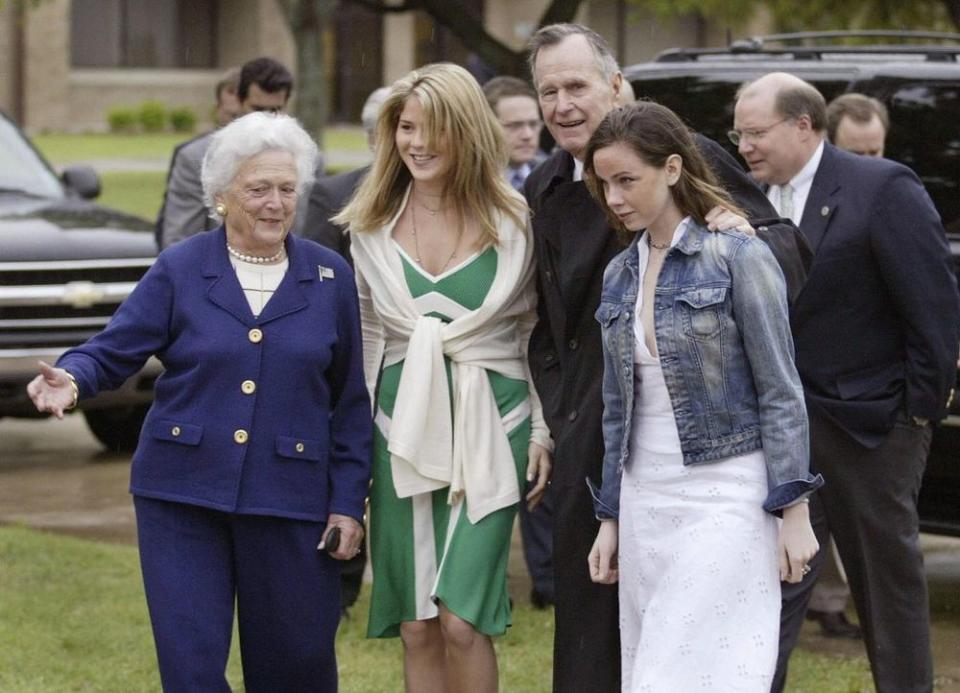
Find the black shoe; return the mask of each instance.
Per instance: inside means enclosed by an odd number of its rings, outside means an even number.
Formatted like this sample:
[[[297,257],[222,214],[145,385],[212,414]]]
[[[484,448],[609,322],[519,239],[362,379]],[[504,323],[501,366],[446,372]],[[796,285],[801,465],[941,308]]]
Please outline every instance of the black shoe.
[[[814,610],[808,610],[806,616],[807,620],[818,621],[822,634],[827,637],[857,639],[862,639],[861,628],[857,625],[849,622],[843,612],[826,612]]]
[[[530,599],[531,605],[536,609],[540,611],[554,605],[554,600],[552,596],[538,591],[535,589],[531,591]]]

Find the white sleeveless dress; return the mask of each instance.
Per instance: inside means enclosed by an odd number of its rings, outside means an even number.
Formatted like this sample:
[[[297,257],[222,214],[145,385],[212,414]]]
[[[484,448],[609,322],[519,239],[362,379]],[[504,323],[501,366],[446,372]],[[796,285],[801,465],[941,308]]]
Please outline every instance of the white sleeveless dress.
[[[640,318],[640,296],[636,307],[634,405],[629,457],[622,478],[619,523],[619,585],[623,692],[652,693],[667,691],[738,691],[767,693],[773,677],[778,650],[780,589],[777,553],[778,521],[761,508],[768,489],[763,450],[700,465],[684,466],[677,428],[660,364],[647,350]],[[640,248],[641,287],[649,251],[642,238]],[[680,226],[673,243],[683,234]]]

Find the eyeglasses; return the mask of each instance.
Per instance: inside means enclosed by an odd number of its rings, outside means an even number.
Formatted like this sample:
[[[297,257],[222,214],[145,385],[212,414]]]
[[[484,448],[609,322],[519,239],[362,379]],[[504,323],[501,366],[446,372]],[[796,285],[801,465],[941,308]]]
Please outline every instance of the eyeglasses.
[[[531,120],[522,120],[503,122],[501,120],[501,124],[505,131],[510,132],[518,132],[528,127],[530,130],[537,131],[542,127],[542,122],[538,119],[533,119]]]
[[[739,146],[741,142],[750,143],[755,143],[761,140],[773,129],[777,126],[792,119],[788,117],[777,121],[764,128],[753,128],[742,130],[730,130],[727,134],[729,141],[735,146]]]

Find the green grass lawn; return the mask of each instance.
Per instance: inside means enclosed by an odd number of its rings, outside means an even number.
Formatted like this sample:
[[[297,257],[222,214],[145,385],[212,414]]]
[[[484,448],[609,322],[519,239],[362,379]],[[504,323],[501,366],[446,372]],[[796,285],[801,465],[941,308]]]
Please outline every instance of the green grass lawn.
[[[189,139],[194,135],[170,133],[140,134],[77,134],[54,133],[36,135],[32,139],[37,148],[51,161],[60,166],[72,163],[114,158],[148,159],[169,161],[173,149],[180,143]],[[355,151],[366,151],[366,136],[359,126],[336,125],[326,128],[324,135],[324,149]]]
[[[54,693],[72,691],[120,692],[159,691],[159,683],[146,608],[142,591],[135,547],[97,543],[15,527],[0,527],[0,691],[15,693]],[[364,636],[368,598],[367,589],[342,625],[337,639],[342,692],[347,693],[381,693],[402,690],[401,646],[398,640],[367,640]],[[550,690],[553,613],[536,611],[523,602],[514,610],[514,627],[496,643],[500,666],[501,689],[507,693],[537,693]],[[873,690],[863,659],[851,660],[797,651],[793,659],[788,690],[792,693],[855,693]],[[243,690],[235,637],[227,678],[234,690]]]
[[[151,221],[155,219],[163,200],[163,194],[166,177],[166,172],[105,172],[100,174],[102,191],[97,203],[140,216]]]

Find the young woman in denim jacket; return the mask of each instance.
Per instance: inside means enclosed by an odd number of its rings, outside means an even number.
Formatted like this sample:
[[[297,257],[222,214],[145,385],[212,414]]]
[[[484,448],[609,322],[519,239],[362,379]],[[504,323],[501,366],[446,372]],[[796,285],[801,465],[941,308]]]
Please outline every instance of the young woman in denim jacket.
[[[794,364],[783,277],[770,251],[758,238],[735,230],[710,232],[706,227],[708,210],[720,206],[737,213],[729,197],[717,185],[687,129],[672,110],[644,101],[612,111],[592,136],[585,159],[586,181],[615,226],[633,240],[606,268],[598,317],[604,343],[603,428],[606,447],[601,490],[592,489],[601,528],[589,559],[592,578],[601,584],[619,581],[623,686],[624,691],[695,690],[768,691],[778,652],[780,580],[799,582],[818,546],[810,526],[806,499],[823,481],[808,470],[808,427],[801,385]]]

